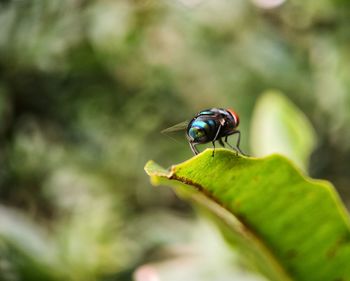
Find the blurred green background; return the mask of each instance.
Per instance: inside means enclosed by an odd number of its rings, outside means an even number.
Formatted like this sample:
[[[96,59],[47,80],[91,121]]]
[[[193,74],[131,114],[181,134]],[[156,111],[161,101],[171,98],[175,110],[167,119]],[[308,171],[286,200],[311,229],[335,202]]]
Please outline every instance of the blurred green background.
[[[257,101],[264,91],[278,90],[305,114],[314,128],[317,141],[309,162],[309,174],[314,177],[328,179],[334,183],[346,204],[350,207],[350,128],[350,2],[345,0],[251,0],[129,0],[49,0],[2,0],[0,6],[0,280],[135,280],[140,281],[177,280],[233,280],[262,280],[247,271],[234,254],[228,253],[216,230],[170,191],[151,187],[142,167],[148,159],[153,159],[166,166],[192,157],[184,136],[176,141],[159,133],[162,129],[191,118],[199,110],[212,107],[234,108],[240,114],[243,150],[254,155],[254,145],[259,137],[251,123]],[[269,134],[272,139],[280,136]]]

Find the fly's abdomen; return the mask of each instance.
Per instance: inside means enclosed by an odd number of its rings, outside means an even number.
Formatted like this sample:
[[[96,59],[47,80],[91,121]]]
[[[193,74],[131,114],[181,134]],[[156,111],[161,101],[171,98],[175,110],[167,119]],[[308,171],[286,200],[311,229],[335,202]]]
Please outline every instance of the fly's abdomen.
[[[187,134],[191,142],[196,143],[205,143],[211,141],[212,141],[215,136],[217,125],[215,121],[213,120],[200,120],[200,118],[198,118],[191,122],[189,127],[187,131]]]

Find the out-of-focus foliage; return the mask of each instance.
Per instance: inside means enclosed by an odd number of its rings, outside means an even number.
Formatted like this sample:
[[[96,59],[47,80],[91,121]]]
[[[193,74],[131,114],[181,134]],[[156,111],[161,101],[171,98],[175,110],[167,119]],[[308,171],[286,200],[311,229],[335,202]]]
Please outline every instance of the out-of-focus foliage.
[[[273,91],[269,91],[262,95],[257,102],[255,110],[253,115],[251,127],[251,143],[252,151],[255,156],[266,156],[270,154],[277,153],[283,154],[296,163],[301,168],[305,170],[308,166],[310,156],[314,149],[316,143],[314,130],[304,114],[299,110],[279,92]]]
[[[249,151],[249,127],[253,108],[260,93],[273,88],[281,91],[305,113],[315,128],[319,145],[311,159],[310,170],[314,176],[331,179],[339,189],[345,201],[349,201],[350,130],[349,71],[349,1],[313,0],[304,3],[296,0],[275,1],[267,0],[173,0],[98,1],[90,0],[37,0],[29,1],[5,0],[0,2],[0,189],[1,219],[18,222],[1,228],[0,277],[6,280],[51,280],[64,278],[74,280],[130,280],[134,270],[138,265],[168,256],[158,251],[164,244],[190,243],[191,223],[194,218],[190,209],[181,203],[169,191],[152,192],[143,171],[143,164],[151,158],[166,164],[179,162],[191,155],[185,140],[179,143],[159,134],[162,129],[187,119],[203,108],[215,106],[232,107],[241,115],[242,150]],[[40,235],[47,237],[40,240],[39,249],[52,249],[51,260],[18,242]],[[36,241],[26,243],[35,247]],[[175,224],[177,236],[172,231]]]

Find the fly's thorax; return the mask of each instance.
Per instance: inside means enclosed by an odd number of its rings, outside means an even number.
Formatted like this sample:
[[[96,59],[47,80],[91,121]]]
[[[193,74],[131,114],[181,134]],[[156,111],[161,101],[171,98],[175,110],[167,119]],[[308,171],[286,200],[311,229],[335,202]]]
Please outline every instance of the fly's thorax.
[[[237,125],[235,121],[231,116],[230,118],[226,118],[225,121],[224,125],[221,130],[219,136],[222,137],[230,135],[234,133],[237,129]]]
[[[220,137],[224,137],[232,134],[237,131],[238,123],[239,125],[239,120],[238,115],[231,110],[225,110],[224,113],[223,118],[225,121],[223,126],[221,130],[219,135]]]

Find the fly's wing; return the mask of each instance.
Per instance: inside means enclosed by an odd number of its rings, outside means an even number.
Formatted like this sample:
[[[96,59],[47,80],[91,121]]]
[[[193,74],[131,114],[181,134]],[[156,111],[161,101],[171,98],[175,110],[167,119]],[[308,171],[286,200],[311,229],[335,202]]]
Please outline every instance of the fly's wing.
[[[161,133],[165,135],[173,140],[178,143],[183,143],[176,139],[177,137],[180,141],[180,135],[175,133],[178,132],[182,132],[182,133],[187,129],[189,122],[190,121],[184,121],[161,131]],[[184,136],[182,134],[181,138],[183,139]]]
[[[179,123],[175,125],[165,129],[161,131],[161,133],[166,134],[174,132],[183,131],[185,131],[187,129],[189,122],[190,121],[185,121],[180,123]]]

